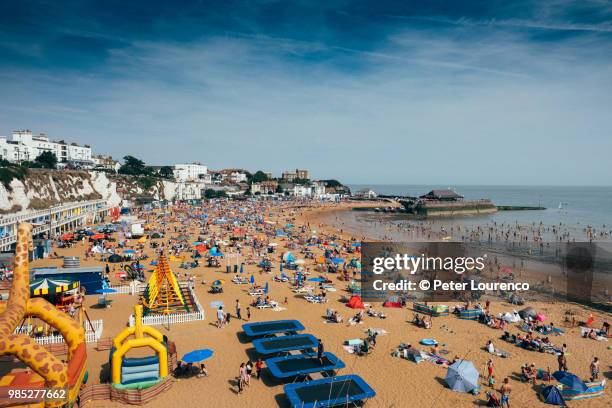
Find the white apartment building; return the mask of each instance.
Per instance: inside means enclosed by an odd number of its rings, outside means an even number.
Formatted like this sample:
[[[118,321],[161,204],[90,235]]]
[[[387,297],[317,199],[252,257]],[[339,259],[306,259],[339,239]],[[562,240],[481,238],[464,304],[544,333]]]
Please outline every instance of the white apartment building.
[[[176,180],[180,182],[191,181],[195,181],[205,177],[201,177],[208,174],[208,167],[199,163],[193,163],[191,164],[178,164],[174,166],[174,176]]]
[[[12,132],[11,136],[7,137],[0,137],[0,157],[11,162],[18,163],[24,161],[33,161],[42,153],[46,151],[54,153],[58,159],[59,163],[69,164],[84,167],[91,167],[93,164],[91,151],[91,147],[86,145],[82,146],[72,143],[69,144],[63,141],[51,141],[45,134],[33,135],[30,130],[18,130]]]
[[[292,195],[296,196],[297,197],[311,197],[313,192],[313,191],[312,187],[303,185],[295,185],[292,191]]]
[[[235,171],[230,174],[230,180],[234,183],[238,183],[245,182],[247,181],[247,177],[246,173],[240,172]]]

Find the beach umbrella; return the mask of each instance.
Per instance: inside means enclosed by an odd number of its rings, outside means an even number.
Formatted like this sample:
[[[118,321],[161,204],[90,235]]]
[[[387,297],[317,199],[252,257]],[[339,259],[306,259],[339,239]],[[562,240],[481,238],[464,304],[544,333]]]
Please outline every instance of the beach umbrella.
[[[542,322],[546,320],[546,316],[544,314],[540,313],[538,313],[535,318],[538,321]]]
[[[181,360],[186,363],[197,363],[208,359],[213,356],[213,350],[207,349],[200,349],[191,351],[183,356]]]
[[[336,264],[340,264],[344,263],[344,259],[340,258],[335,257],[337,258],[331,258],[332,263]]]
[[[462,360],[458,360],[449,367],[446,375],[445,380],[448,385],[453,391],[460,392],[470,392],[478,388],[478,382],[479,374],[473,363],[470,361]]]
[[[106,294],[115,293],[117,292],[117,290],[112,288],[104,288],[96,290],[96,293],[102,294]]]
[[[122,252],[125,254],[133,254],[136,252],[132,249],[126,249]]]
[[[552,375],[557,381],[574,391],[582,393],[587,391],[588,387],[584,382],[584,381],[575,375],[566,371],[555,371]]]
[[[35,296],[62,293],[79,287],[79,281],[62,280],[42,278],[30,283],[30,295]]]
[[[255,280],[254,275],[251,275],[250,278],[250,283],[253,284],[255,283]]]
[[[278,245],[278,243],[272,242],[273,243],[269,243],[268,246],[273,247],[279,246]]]
[[[215,280],[212,284],[212,286],[223,286],[224,282],[223,280]]]
[[[550,385],[545,387],[544,387],[540,393],[540,397],[544,403],[548,404],[555,405],[565,406],[565,402],[560,390],[556,386]]]
[[[199,241],[196,241],[191,245],[196,246],[200,245],[203,243]]]
[[[73,240],[75,237],[75,235],[71,233],[67,233],[60,236],[60,240],[65,241]]]
[[[264,288],[264,293],[267,294],[268,294],[269,290],[269,284],[267,281]]]
[[[534,318],[537,314],[536,310],[532,307],[527,307],[519,311],[519,316],[523,319],[528,318],[526,317]]]
[[[354,243],[350,246],[356,247],[360,247],[361,245],[361,243]]]
[[[317,277],[313,277],[315,278],[309,278],[308,281],[313,282],[325,282],[325,279],[323,278]]]
[[[295,257],[292,253],[288,251],[283,256],[283,260],[287,262],[294,262],[296,258]]]
[[[104,239],[106,238],[106,235],[102,233],[98,233],[91,236],[91,239],[95,240]]]

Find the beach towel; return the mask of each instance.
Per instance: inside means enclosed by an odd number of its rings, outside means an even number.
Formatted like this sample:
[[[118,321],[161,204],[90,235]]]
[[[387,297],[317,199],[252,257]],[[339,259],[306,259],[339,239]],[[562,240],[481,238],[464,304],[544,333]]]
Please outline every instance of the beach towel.
[[[426,360],[435,364],[440,365],[446,364],[447,365],[449,364],[449,360],[441,356],[429,353],[422,350],[420,350],[421,354],[424,358]]]
[[[591,330],[595,330],[597,336],[595,340],[600,341],[608,341],[608,339],[604,336],[599,335],[600,332],[597,330],[587,327],[580,326],[581,332],[581,336],[584,337],[589,334]]]

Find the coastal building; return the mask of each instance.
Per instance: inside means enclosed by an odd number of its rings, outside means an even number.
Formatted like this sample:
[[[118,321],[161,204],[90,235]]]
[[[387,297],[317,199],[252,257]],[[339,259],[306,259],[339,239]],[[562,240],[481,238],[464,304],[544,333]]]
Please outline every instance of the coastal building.
[[[114,160],[112,156],[108,155],[93,155],[92,159],[94,166],[94,170],[102,170],[116,172],[118,171],[121,165],[117,160]]]
[[[358,191],[354,194],[354,197],[364,199],[372,199],[377,197],[377,193],[373,190],[369,188],[365,188]]]
[[[291,182],[297,178],[297,173],[288,171],[286,171],[282,173],[281,178],[284,182]]]
[[[230,174],[230,178],[231,182],[236,183],[246,182],[247,180],[247,176],[246,172],[240,171],[232,171]]]
[[[264,173],[269,180],[273,178],[273,176],[272,172],[264,172]]]
[[[312,194],[313,198],[319,198],[323,196],[326,192],[325,185],[326,184],[320,181],[314,181],[311,183],[312,189]]]
[[[194,181],[199,180],[205,178],[204,176],[208,174],[208,167],[199,163],[193,163],[189,164],[176,164],[173,169],[174,177],[177,181],[181,182],[190,181]]]
[[[305,185],[296,184],[295,186],[294,184],[292,191],[290,191],[290,194],[296,197],[304,198],[308,197],[312,197],[312,187]]]
[[[309,174],[308,170],[306,170],[296,169],[295,172],[289,171],[284,171],[281,176],[282,180],[286,182],[292,182],[296,179],[309,180]]]
[[[419,197],[421,199],[428,200],[451,201],[459,201],[463,200],[463,196],[456,193],[456,192],[449,188],[450,189],[436,189],[432,190],[426,194]]]
[[[18,163],[26,161],[34,161],[42,152],[50,152],[56,155],[59,165],[69,165],[73,167],[84,168],[91,168],[94,164],[92,157],[91,147],[87,145],[81,146],[75,143],[68,143],[64,141],[53,141],[45,134],[33,135],[32,130],[16,130],[8,137],[0,137],[0,158],[1,158],[13,163]]]
[[[256,195],[268,195],[275,194],[278,186],[278,182],[274,180],[270,180],[251,184],[251,194]]]
[[[19,222],[28,222],[34,225],[33,236],[57,237],[62,234],[95,222],[99,222],[108,211],[109,207],[104,200],[92,200],[90,201],[81,201],[54,206],[48,209],[40,210],[25,211],[17,214],[0,216],[0,251],[10,250],[11,246],[15,244],[17,239],[17,230]]]

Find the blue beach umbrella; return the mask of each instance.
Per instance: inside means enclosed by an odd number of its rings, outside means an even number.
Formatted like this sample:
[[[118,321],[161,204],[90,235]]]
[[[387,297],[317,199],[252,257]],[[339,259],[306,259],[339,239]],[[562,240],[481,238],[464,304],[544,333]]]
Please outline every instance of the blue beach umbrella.
[[[116,289],[110,288],[104,288],[96,290],[96,293],[103,294],[116,293],[117,291]]]
[[[123,253],[130,254],[135,253],[135,251],[131,249],[127,249],[123,251]]]
[[[253,284],[255,283],[255,280],[254,275],[251,275],[250,278],[250,283]]]
[[[587,391],[588,387],[584,382],[584,381],[575,375],[571,373],[564,371],[555,371],[552,375],[556,380],[567,387],[568,387],[575,391],[582,392]]]
[[[197,363],[203,361],[212,357],[213,355],[213,350],[207,349],[197,349],[199,350],[194,350],[184,355],[181,360],[186,363]]]
[[[462,360],[458,360],[448,368],[447,374],[445,380],[450,388],[454,391],[463,393],[470,392],[478,388],[478,383],[479,373],[471,361]]]
[[[339,264],[344,263],[344,259],[340,258],[333,258],[332,257],[331,262],[335,264]]]
[[[354,243],[350,246],[356,247],[360,247],[361,245],[361,243]]]
[[[264,288],[264,293],[267,294],[268,294],[269,290],[269,285],[267,281]]]
[[[318,277],[314,277],[316,278],[309,278],[308,281],[313,282],[325,282],[325,279]]]

